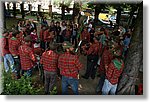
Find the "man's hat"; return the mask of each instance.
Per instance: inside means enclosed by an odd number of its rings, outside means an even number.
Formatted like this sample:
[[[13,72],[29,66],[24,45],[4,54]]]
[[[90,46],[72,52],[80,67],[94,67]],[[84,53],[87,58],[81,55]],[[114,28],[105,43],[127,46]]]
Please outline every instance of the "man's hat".
[[[32,39],[30,35],[27,35],[24,39],[25,42],[32,42]]]
[[[115,49],[115,51],[113,53],[114,56],[118,57],[122,55],[121,50],[119,49]]]
[[[18,30],[12,30],[12,35],[15,36],[20,33]]]
[[[63,44],[63,49],[67,49],[73,47],[71,43],[67,41],[66,40]]]
[[[49,47],[49,49],[52,50],[56,50],[57,49],[57,45],[55,44],[51,44],[50,42]]]
[[[92,39],[96,39],[98,41],[101,39],[99,37],[95,37]]]

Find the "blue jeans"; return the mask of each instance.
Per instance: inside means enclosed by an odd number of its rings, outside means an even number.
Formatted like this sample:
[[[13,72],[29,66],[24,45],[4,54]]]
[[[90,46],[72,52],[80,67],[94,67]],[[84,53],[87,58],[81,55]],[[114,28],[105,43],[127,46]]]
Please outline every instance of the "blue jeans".
[[[79,80],[71,77],[62,76],[62,93],[63,95],[67,95],[68,93],[68,86],[70,85],[72,89],[74,94],[77,95],[78,95],[78,84],[79,82],[77,81]]]
[[[115,95],[116,94],[117,84],[113,85],[106,79],[105,80],[102,90],[102,95],[108,95],[110,91],[111,96],[112,95]]]
[[[5,72],[8,72],[9,70],[9,66],[10,64],[11,72],[13,72],[15,71],[14,64],[14,60],[11,54],[5,54],[4,58],[4,62]],[[9,61],[9,65],[8,63]]]

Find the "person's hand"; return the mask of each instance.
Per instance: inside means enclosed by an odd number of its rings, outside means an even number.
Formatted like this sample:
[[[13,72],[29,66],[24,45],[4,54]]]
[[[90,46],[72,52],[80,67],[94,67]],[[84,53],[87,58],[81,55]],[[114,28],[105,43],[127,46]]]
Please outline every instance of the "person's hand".
[[[105,67],[106,71],[108,68],[108,66],[106,64]]]
[[[77,78],[78,80],[80,77],[78,73]]]

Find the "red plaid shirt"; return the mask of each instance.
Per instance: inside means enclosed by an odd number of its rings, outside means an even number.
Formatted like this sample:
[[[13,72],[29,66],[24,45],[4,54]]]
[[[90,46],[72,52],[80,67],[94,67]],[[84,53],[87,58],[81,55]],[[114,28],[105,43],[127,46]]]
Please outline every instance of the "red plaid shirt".
[[[46,30],[45,32],[44,30],[44,42],[48,42],[51,41],[52,37],[51,39],[52,34],[53,33],[48,31],[50,30]]]
[[[65,52],[64,54],[60,55],[58,62],[58,68],[60,68],[60,74],[65,76],[70,77],[77,78],[77,76],[79,72],[79,71],[82,67],[82,65],[79,60],[78,56],[70,54],[69,52]]]
[[[20,32],[17,36],[17,37],[21,43],[23,43],[21,42],[25,39],[24,38],[23,32]]]
[[[25,44],[24,44],[20,46],[19,49],[20,59],[21,63],[21,67],[23,70],[27,70],[31,69],[34,65],[35,60],[35,56],[34,56],[32,48],[28,46]]]
[[[1,40],[2,48],[1,46],[2,50],[2,56],[5,56],[6,54],[10,54],[8,43],[8,41],[9,39],[4,37],[0,39]]]
[[[87,52],[86,51],[87,55],[93,54],[91,55],[98,55],[99,51],[101,51],[101,47],[102,48],[99,43],[99,42],[92,44]]]
[[[106,48],[108,47],[104,47],[104,50],[101,58],[99,70],[100,73],[103,72],[105,73],[105,66],[108,66],[111,62],[113,58],[113,56],[111,52]]]
[[[20,43],[19,39],[12,37],[9,39],[9,50],[13,56],[18,56],[19,54],[18,49],[21,44],[21,41]]]
[[[44,39],[44,30],[41,30],[40,33],[40,40],[43,41]]]
[[[39,47],[35,48],[33,48],[34,54],[36,55],[40,55],[41,56],[44,51],[45,50]]]
[[[114,85],[118,83],[118,80],[123,70],[124,66],[124,63],[121,59],[122,63],[122,66],[120,70],[118,70],[115,66],[113,62],[112,62],[109,64],[107,69],[106,70],[106,77],[109,81],[110,83]]]
[[[10,32],[8,36],[9,40],[12,36],[12,32]]]
[[[54,52],[50,50],[48,51],[47,51],[43,53],[41,58],[40,63],[43,64],[43,69],[47,71],[54,72],[58,71],[57,70],[58,58],[58,54],[57,54]]]
[[[83,31],[81,35],[81,40],[88,40],[86,41],[90,42],[90,32],[89,34],[87,30],[87,32]]]
[[[67,31],[66,32],[65,38],[66,36],[66,38],[70,38],[71,34],[71,31],[69,30]]]

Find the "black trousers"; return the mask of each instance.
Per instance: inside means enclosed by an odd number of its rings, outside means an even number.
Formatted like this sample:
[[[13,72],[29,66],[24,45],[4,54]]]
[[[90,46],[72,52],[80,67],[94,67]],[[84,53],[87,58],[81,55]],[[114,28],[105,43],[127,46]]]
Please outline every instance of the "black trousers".
[[[77,37],[76,36],[72,36],[72,43],[74,46],[74,43],[76,48],[77,46]]]
[[[63,43],[64,41],[64,39],[62,35],[57,35],[57,37],[56,42],[59,43]]]
[[[14,58],[13,56],[15,64],[15,69],[17,78],[21,77],[20,76],[21,65],[20,62],[20,58]]]
[[[45,49],[45,42],[43,41],[41,41],[40,45],[42,49]]]
[[[85,75],[86,78],[92,77],[90,78],[94,79],[95,77],[96,72],[97,68],[97,65],[96,67],[98,59],[98,55],[88,55],[87,58],[87,67]]]
[[[96,93],[99,94],[97,93],[102,91],[102,89],[105,79],[106,75],[105,72],[103,72],[100,74],[100,78],[98,84],[96,88]]]

